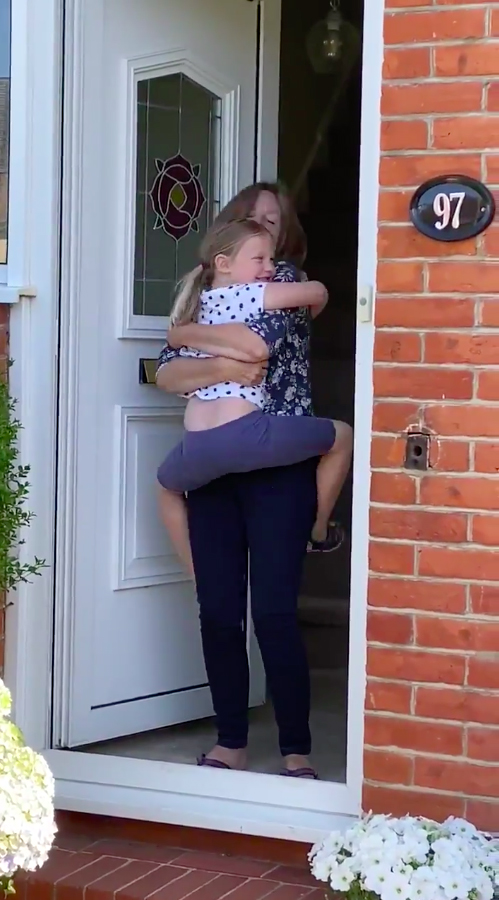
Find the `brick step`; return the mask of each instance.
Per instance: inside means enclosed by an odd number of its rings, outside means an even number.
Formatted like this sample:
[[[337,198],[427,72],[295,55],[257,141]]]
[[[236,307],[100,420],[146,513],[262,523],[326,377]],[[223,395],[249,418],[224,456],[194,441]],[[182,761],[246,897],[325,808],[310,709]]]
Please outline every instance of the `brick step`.
[[[307,845],[302,845],[303,866],[295,866],[240,856],[177,848],[161,843],[155,844],[116,837],[98,839],[94,836],[63,831],[58,836],[47,863],[40,871],[16,879],[17,900],[113,900],[142,900],[154,894],[154,900],[218,900],[323,900],[324,892],[310,874],[306,864]],[[206,832],[206,846],[213,844],[213,833]],[[233,835],[225,835],[226,845],[230,847]],[[148,823],[140,823],[145,830]],[[190,829],[181,829],[187,834]]]

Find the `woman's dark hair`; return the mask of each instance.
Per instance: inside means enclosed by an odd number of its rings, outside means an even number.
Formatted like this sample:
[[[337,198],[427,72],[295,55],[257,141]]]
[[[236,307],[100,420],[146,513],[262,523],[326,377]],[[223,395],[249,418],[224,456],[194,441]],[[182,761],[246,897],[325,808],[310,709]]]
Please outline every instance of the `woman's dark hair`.
[[[268,192],[276,198],[281,212],[281,226],[276,248],[276,257],[294,264],[299,267],[303,264],[307,251],[306,236],[300,223],[292,201],[284,187],[276,182],[262,182],[255,183],[244,188],[230,200],[220,213],[216,220],[217,223],[227,223],[234,220],[241,220],[251,217],[259,195],[263,192]]]

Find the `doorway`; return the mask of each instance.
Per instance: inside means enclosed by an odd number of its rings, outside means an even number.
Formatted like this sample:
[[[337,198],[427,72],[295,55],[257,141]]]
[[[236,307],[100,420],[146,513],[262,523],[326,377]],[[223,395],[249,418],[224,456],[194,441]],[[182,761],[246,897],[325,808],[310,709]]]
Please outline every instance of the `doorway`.
[[[331,295],[327,310],[314,323],[311,342],[312,384],[315,412],[326,417],[342,419],[353,426],[355,366],[356,301],[361,79],[360,49],[363,10],[361,0],[342,0],[341,11],[350,28],[348,48],[356,53],[347,59],[348,70],[343,69],[344,58],[328,72],[315,71],[305,37],[328,10],[327,0],[313,0],[305,6],[296,0],[282,0],[279,138],[278,173],[294,195],[309,247],[305,268],[308,278],[324,281]],[[312,675],[312,728],[314,743],[313,761],[323,780],[343,784],[346,780],[346,754],[352,498],[352,480],[349,476],[334,513],[345,529],[345,542],[335,553],[309,556],[305,562],[299,613]],[[198,753],[208,750],[214,738],[213,720],[196,707],[190,721],[76,746],[89,753],[194,765]],[[271,775],[278,770],[277,740],[271,705],[257,688],[250,714],[250,770]]]

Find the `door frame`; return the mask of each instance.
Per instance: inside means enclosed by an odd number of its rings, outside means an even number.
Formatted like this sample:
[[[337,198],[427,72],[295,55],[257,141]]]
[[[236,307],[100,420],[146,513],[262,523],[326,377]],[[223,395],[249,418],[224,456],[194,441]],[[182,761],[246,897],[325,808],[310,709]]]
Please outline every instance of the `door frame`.
[[[11,323],[11,354],[18,361],[12,370],[12,392],[19,399],[18,413],[24,425],[20,445],[21,460],[32,464],[29,506],[37,516],[26,535],[21,558],[43,557],[49,564],[42,577],[20,588],[7,614],[6,679],[14,694],[15,718],[33,747],[44,751],[56,779],[56,804],[59,808],[304,841],[314,840],[332,828],[342,827],[360,811],[361,797],[365,683],[368,526],[372,397],[373,322],[357,325],[355,469],[354,473],[353,527],[356,537],[352,555],[350,655],[354,661],[349,674],[349,703],[347,783],[343,785],[284,779],[271,775],[221,772],[183,765],[110,757],[72,751],[49,749],[52,707],[52,652],[54,613],[55,493],[58,353],[58,327],[62,89],[63,0],[15,0],[12,27],[12,74],[13,120],[23,124],[13,136],[10,153],[23,160],[24,190],[22,209],[11,226],[10,239],[21,243],[19,282],[36,286],[36,300],[24,300],[13,308]],[[370,36],[363,49],[363,109],[362,113],[358,287],[375,286],[380,110],[384,0],[370,0],[365,5],[364,32]],[[278,106],[275,74],[278,64],[279,0],[261,0],[261,36],[260,123],[276,117]],[[258,145],[260,153],[259,178],[272,177],[271,164],[277,140],[277,128],[265,135],[261,127]],[[71,116],[75,136],[80,126],[77,108]]]

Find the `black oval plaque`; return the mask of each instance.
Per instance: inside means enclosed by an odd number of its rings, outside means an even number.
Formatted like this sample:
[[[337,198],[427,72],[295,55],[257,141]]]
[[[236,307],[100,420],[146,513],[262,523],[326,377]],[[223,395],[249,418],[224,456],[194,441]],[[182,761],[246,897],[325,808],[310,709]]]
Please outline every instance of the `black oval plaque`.
[[[457,175],[449,175],[431,179],[419,187],[412,198],[410,206],[410,217],[416,229],[428,237],[438,241],[448,242],[464,240],[478,235],[489,226],[495,216],[495,204],[494,197],[486,186],[480,182],[467,176]]]

